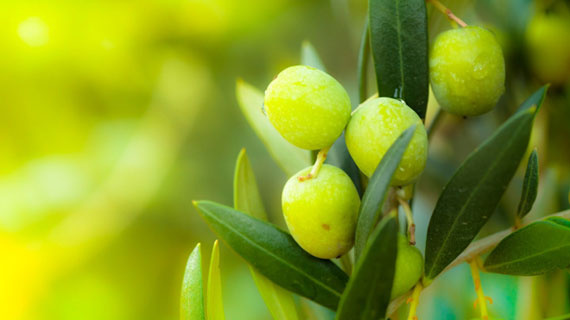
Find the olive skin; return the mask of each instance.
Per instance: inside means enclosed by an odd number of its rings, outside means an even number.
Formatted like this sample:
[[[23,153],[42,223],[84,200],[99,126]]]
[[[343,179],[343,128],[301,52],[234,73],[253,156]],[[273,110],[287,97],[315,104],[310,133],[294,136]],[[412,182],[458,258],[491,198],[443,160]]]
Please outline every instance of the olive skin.
[[[399,233],[398,236],[398,249],[395,270],[394,280],[391,293],[391,299],[398,297],[407,292],[418,282],[422,274],[423,268],[423,257],[419,249],[414,246],[410,245],[406,237]]]
[[[442,109],[449,113],[462,116],[475,116],[483,114],[492,110],[505,90],[505,64],[502,50],[494,35],[486,29],[476,26],[448,30],[438,35],[434,42],[429,58],[431,86],[435,96]]]
[[[359,168],[366,176],[371,177],[382,158],[387,151],[404,130],[415,124],[417,125],[413,136],[393,177],[392,185],[403,186],[413,182],[424,169],[427,159],[428,143],[426,131],[422,121],[417,114],[402,101],[390,98],[377,98],[365,102],[356,109],[347,127],[345,134],[346,143],[350,154]]]
[[[349,176],[339,168],[324,163],[317,176],[302,181],[298,178],[306,176],[310,172],[311,167],[302,170],[288,180],[284,188],[282,196],[282,207],[285,220],[291,234],[295,240],[305,251],[318,258],[329,259],[338,257],[349,251],[353,245],[360,200],[357,190]]]
[[[351,108],[350,100],[346,91],[339,82],[325,72],[306,66],[293,66],[284,70],[270,83],[265,92],[264,106],[269,120],[277,130],[287,141],[300,148],[311,150],[321,149],[330,146],[341,134],[350,118]]]

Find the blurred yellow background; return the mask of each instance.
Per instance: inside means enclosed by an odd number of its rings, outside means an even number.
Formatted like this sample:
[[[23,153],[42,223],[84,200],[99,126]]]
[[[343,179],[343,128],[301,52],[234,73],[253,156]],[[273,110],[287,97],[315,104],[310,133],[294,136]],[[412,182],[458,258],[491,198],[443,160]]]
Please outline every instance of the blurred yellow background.
[[[331,73],[348,89],[355,103],[357,51],[368,1],[326,0],[318,1],[208,0],[75,1],[55,0],[47,1],[0,1],[0,224],[0,319],[177,319],[182,272],[188,255],[198,240],[204,243],[204,256],[208,257],[214,236],[192,207],[191,199],[208,199],[231,205],[233,166],[239,150],[246,146],[272,220],[281,225],[280,191],[287,177],[274,163],[242,116],[235,100],[235,80],[240,77],[262,89],[281,68],[298,63],[301,42],[308,39],[317,49]],[[226,315],[231,319],[269,319],[269,314],[254,286],[244,262],[223,244],[221,262]],[[457,286],[438,305],[452,315],[450,303],[466,309],[463,299],[457,302]],[[492,117],[475,123],[472,128],[485,128],[472,139],[479,142],[492,128]],[[515,82],[511,99],[519,102],[530,89]],[[448,278],[455,282],[465,278],[466,287],[471,285],[465,269]],[[493,278],[492,282],[514,284],[512,278]],[[502,307],[516,299],[511,290]],[[497,115],[516,104],[504,103]],[[564,106],[567,96],[554,101]],[[425,313],[436,307],[427,304]],[[467,21],[476,14],[466,13]]]

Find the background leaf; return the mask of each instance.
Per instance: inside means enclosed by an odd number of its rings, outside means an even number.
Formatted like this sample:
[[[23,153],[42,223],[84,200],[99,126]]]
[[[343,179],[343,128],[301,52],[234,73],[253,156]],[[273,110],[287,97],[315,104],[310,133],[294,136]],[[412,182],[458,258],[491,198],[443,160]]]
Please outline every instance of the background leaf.
[[[308,41],[303,41],[301,51],[301,64],[315,68],[323,71],[327,71],[322,61],[313,45]]]
[[[537,108],[542,99],[536,100],[536,95],[532,95],[530,99],[537,107],[524,109],[516,113],[507,121],[489,138],[473,152],[469,156],[446,185],[439,198],[429,223],[426,246],[425,275],[428,281],[434,278],[465,249],[488,220],[498,204],[508,184],[512,178],[527,148],[534,118]],[[528,99],[524,104],[529,103]]]
[[[369,19],[371,48],[376,72],[379,97],[392,97],[404,100],[423,120],[427,106],[429,81],[428,70],[428,42],[426,5],[424,0],[409,0],[405,1],[383,0],[369,0]]]
[[[238,210],[251,215],[261,220],[267,220],[267,215],[260,196],[255,177],[245,150],[246,149],[242,149],[238,156],[235,169],[234,182],[234,208]],[[260,273],[250,266],[250,271],[256,285],[261,295],[273,318],[277,320],[297,320],[298,316],[294,300],[292,294],[275,284]]]
[[[208,277],[206,312],[208,320],[225,320],[223,306],[222,289],[220,272],[219,257],[219,248],[218,239],[214,243],[211,255]]]
[[[237,81],[236,91],[238,103],[242,111],[250,125],[264,144],[271,155],[277,163],[286,173],[290,177],[302,169],[311,165],[310,156],[310,152],[299,148],[286,141],[272,125],[263,113],[262,109],[264,98],[263,93],[242,80]]]
[[[519,204],[517,214],[519,218],[522,218],[529,213],[536,199],[538,186],[538,155],[536,149],[534,149],[529,157],[523,183],[521,198]]]
[[[359,103],[363,102],[367,99],[368,93],[368,82],[367,84],[368,76],[368,67],[370,48],[370,40],[368,19],[366,19],[364,24],[358,57],[358,77],[359,99]]]
[[[209,201],[193,202],[204,218],[218,235],[222,239],[250,264],[266,277],[282,287],[306,297],[330,309],[336,309],[341,295],[348,279],[347,275],[330,260],[324,260],[313,257],[302,249],[289,234],[266,222],[259,220],[228,207]]]
[[[556,217],[550,217],[545,220],[556,223],[561,225],[570,229],[570,220],[560,217],[558,217],[554,216]]]
[[[370,240],[362,254],[362,258],[357,263],[354,272],[341,299],[336,319],[384,319],[390,299],[395,270],[395,264],[397,253],[397,223],[395,217],[390,217],[382,220],[371,236]]]
[[[489,255],[486,260],[484,265],[486,270],[490,272],[514,275],[536,275],[559,269],[563,269],[570,266],[570,228],[548,220],[535,222],[514,232],[501,241],[497,246]]]
[[[201,246],[199,242],[190,255],[186,267],[183,279],[180,306],[180,320],[201,320],[205,319],[202,277],[201,252]]]
[[[375,171],[368,183],[367,188],[363,196],[362,202],[360,207],[356,230],[354,251],[355,249],[355,259],[357,262],[366,245],[368,238],[377,222],[380,220],[381,210],[394,173],[398,167],[404,153],[415,132],[416,125],[412,125],[401,134],[387,151],[375,170]]]

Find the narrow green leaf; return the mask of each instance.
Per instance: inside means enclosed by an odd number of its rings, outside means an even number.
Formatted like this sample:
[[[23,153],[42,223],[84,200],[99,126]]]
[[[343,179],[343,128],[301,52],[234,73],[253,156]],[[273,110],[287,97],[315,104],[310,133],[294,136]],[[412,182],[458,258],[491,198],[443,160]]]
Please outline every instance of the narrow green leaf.
[[[312,67],[318,69],[322,71],[327,71],[322,61],[313,45],[308,41],[303,41],[301,51],[301,64]]]
[[[531,96],[524,101],[518,109],[517,111],[519,112],[530,109],[530,108],[535,107],[536,107],[538,112],[545,98],[549,86],[548,84],[543,86],[531,94]]]
[[[204,306],[202,275],[201,252],[201,247],[199,242],[190,255],[186,266],[182,286],[180,306],[180,320],[201,320],[205,319]]]
[[[325,163],[333,165],[342,169],[351,179],[360,195],[362,195],[362,191],[360,173],[359,169],[350,155],[346,145],[345,136],[343,132],[333,145],[329,151]]]
[[[261,220],[267,220],[267,215],[260,196],[255,177],[245,150],[246,149],[242,149],[237,159],[234,178],[234,208],[248,214]],[[294,300],[292,294],[272,282],[250,266],[249,268],[255,283],[261,295],[273,318],[277,320],[297,320],[298,316]]]
[[[206,313],[208,320],[225,320],[223,306],[222,289],[220,272],[219,259],[219,249],[218,240],[216,240],[213,246],[210,263],[208,278]]]
[[[285,171],[287,175],[291,176],[304,168],[311,165],[310,156],[310,152],[299,148],[287,142],[271,124],[268,119],[263,113],[262,108],[264,99],[263,93],[242,80],[237,81],[236,91],[238,103],[242,111],[250,125],[254,130],[278,165]]]
[[[369,0],[369,19],[371,48],[376,72],[379,97],[392,97],[404,100],[420,117],[424,118],[428,100],[429,77],[428,72],[428,47],[427,14],[425,0]]]
[[[521,198],[519,204],[517,214],[519,218],[522,218],[529,213],[536,199],[538,186],[538,157],[536,149],[532,151],[532,152],[528,160],[527,166],[523,183],[522,192]]]
[[[357,262],[354,273],[349,280],[347,287],[341,299],[336,319],[384,319],[390,299],[395,270],[395,264],[397,253],[397,223],[395,217],[390,217],[382,220],[376,229],[372,234],[362,255],[362,258]]]
[[[417,125],[412,125],[401,134],[387,151],[377,167],[369,182],[361,203],[356,229],[355,244],[354,248],[356,261],[358,261],[360,256],[364,249],[369,237],[374,227],[380,219],[382,207],[394,173],[398,166],[408,145],[412,138]]]
[[[363,29],[359,52],[358,57],[358,76],[359,98],[359,103],[363,102],[367,99],[368,93],[368,86],[367,82],[368,78],[368,67],[370,48],[370,43],[369,28],[368,19],[366,19]]]
[[[526,150],[529,140],[535,113],[541,101],[536,99],[536,94],[529,97],[536,107],[523,109],[515,114],[499,128],[496,132],[474,151],[470,154],[445,187],[439,198],[429,223],[426,246],[425,275],[428,282],[433,279],[466,248],[493,213],[507,186],[514,174]]]
[[[570,220],[560,217],[553,216],[555,217],[550,217],[545,220],[548,221],[553,222],[570,229]]]
[[[485,262],[484,266],[486,270],[490,272],[514,275],[536,275],[559,269],[564,269],[570,266],[570,228],[560,224],[547,220],[532,223],[514,232],[501,241],[494,250],[490,253]]]
[[[286,289],[306,297],[328,308],[336,309],[341,295],[346,285],[348,276],[330,260],[322,260],[312,256],[299,247],[290,235],[271,224],[254,218],[232,208],[208,201],[194,201],[195,206],[218,236],[222,239],[258,271],[275,283]]]

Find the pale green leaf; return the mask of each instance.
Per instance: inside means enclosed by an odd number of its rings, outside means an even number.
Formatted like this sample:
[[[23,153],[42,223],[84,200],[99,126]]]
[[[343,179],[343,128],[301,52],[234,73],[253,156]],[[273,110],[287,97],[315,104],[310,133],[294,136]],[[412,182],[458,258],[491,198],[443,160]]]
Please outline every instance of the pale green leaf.
[[[190,255],[187,263],[183,280],[180,305],[180,320],[205,320],[202,276],[201,253],[201,247],[199,242]]]
[[[210,264],[208,278],[206,313],[208,320],[223,320],[225,319],[223,307],[222,290],[220,271],[219,260],[219,250],[218,239],[214,243],[212,251]]]

